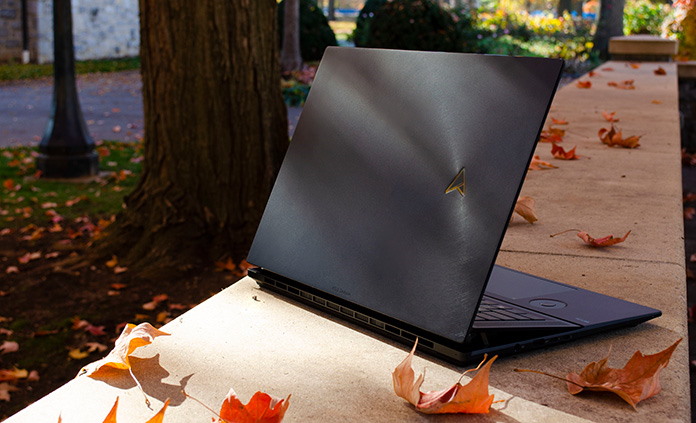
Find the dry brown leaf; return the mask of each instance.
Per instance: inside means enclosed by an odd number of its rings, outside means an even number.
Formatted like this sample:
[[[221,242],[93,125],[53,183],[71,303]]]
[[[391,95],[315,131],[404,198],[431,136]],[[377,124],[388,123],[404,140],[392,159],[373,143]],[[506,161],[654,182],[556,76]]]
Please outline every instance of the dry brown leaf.
[[[517,199],[514,209],[514,212],[518,214],[531,224],[537,221],[538,219],[535,213],[535,201],[532,197],[526,196],[522,196]]]
[[[575,146],[571,149],[569,151],[565,151],[563,147],[559,146],[554,143],[552,146],[552,150],[551,152],[554,157],[555,158],[563,160],[576,160],[582,157],[575,153],[577,146]]]
[[[393,385],[395,393],[400,397],[405,399],[416,407],[417,411],[427,414],[462,413],[473,414],[488,413],[494,398],[488,391],[490,367],[497,357],[496,356],[486,362],[486,357],[476,369],[467,370],[464,374],[478,370],[478,372],[467,385],[462,385],[458,382],[451,387],[440,391],[421,392],[420,388],[425,377],[422,373],[416,378],[411,364],[417,344],[417,340],[409,354],[395,369],[392,374]]]
[[[637,350],[623,368],[619,369],[607,367],[608,356],[597,362],[593,362],[586,366],[580,374],[570,373],[566,376],[569,382],[567,383],[568,391],[572,394],[578,394],[584,390],[607,391],[617,394],[634,408],[641,401],[657,394],[662,390],[659,379],[659,374],[668,364],[672,354],[682,340],[681,338],[666,349],[653,355],[645,355]]]
[[[635,148],[640,146],[639,139],[640,141],[641,136],[631,136],[627,138],[623,138],[622,132],[615,129],[612,122],[610,129],[602,128],[598,131],[598,135],[602,143],[603,143],[609,146],[620,146],[626,148]]]

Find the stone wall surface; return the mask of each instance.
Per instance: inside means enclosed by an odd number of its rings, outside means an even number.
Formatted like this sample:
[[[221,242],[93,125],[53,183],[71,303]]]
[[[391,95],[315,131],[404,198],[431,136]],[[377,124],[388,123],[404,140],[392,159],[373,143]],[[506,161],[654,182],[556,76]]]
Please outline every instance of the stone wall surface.
[[[22,57],[23,43],[21,0],[0,0],[0,61],[20,61]],[[29,1],[27,9],[29,34],[36,34],[36,5],[35,1]],[[37,46],[35,37],[29,37],[29,49],[31,56],[35,56]]]
[[[72,10],[75,56],[77,60],[125,57],[135,56],[139,54],[139,16],[137,0],[72,0]],[[52,0],[38,0],[37,4],[38,38],[38,63],[53,62],[53,41]]]

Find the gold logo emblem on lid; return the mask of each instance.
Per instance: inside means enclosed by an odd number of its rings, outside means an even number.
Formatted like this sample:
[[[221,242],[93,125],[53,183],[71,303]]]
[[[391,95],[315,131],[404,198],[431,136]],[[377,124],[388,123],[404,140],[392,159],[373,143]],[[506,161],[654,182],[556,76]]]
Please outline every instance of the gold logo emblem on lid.
[[[465,168],[462,168],[449,185],[445,191],[445,195],[455,190],[459,192],[461,196],[464,196],[466,191],[465,172]]]

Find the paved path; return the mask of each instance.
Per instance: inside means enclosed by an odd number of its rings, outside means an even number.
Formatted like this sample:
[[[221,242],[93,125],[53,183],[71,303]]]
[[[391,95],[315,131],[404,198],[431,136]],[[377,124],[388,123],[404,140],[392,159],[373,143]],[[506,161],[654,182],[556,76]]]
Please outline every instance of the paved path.
[[[137,70],[104,74],[78,75],[78,90],[83,114],[90,133],[95,141],[104,140],[133,141],[140,139],[143,135],[143,115],[140,74]],[[41,140],[49,118],[53,86],[52,78],[43,78],[36,80],[15,81],[0,83],[0,147],[19,145],[37,145]],[[301,108],[290,108],[288,112],[290,134],[294,130]]]

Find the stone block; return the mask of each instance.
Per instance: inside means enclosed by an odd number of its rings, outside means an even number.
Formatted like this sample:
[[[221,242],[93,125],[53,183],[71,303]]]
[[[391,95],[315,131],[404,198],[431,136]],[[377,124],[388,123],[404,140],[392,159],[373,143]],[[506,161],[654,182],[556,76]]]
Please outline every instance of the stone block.
[[[17,11],[13,9],[0,9],[0,18],[7,19],[15,19],[17,16]]]
[[[619,60],[664,61],[668,61],[678,52],[678,41],[657,36],[651,35],[632,35],[628,36],[611,37],[609,44],[609,52],[614,60]]]

